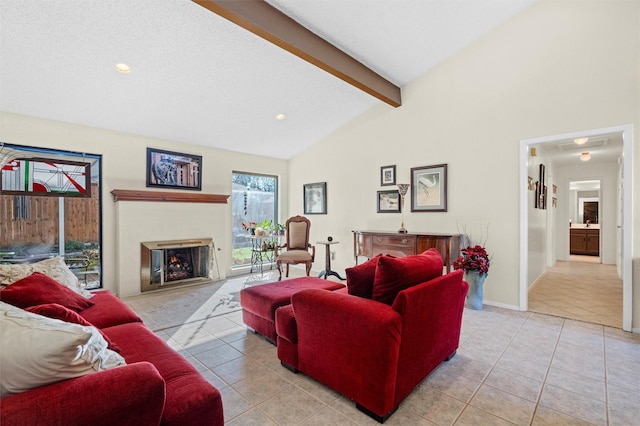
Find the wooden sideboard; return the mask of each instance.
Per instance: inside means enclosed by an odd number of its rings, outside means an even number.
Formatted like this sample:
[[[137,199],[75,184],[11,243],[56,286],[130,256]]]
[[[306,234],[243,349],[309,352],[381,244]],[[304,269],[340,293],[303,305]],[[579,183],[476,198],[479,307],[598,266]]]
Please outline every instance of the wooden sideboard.
[[[356,266],[358,263],[358,257],[362,256],[370,258],[380,254],[389,254],[397,256],[404,256],[418,254],[430,248],[436,248],[442,256],[447,273],[451,271],[453,262],[458,258],[460,251],[460,234],[428,233],[403,233],[384,231],[358,231],[353,231],[354,235],[354,255]]]

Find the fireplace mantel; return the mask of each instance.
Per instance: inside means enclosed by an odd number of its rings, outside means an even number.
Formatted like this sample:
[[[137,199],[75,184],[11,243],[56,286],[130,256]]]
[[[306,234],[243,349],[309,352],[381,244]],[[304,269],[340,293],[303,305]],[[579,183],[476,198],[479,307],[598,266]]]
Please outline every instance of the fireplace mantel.
[[[114,198],[114,202],[123,201],[137,201],[160,202],[175,202],[198,203],[227,204],[230,195],[220,194],[191,193],[179,192],[131,190],[115,189],[111,192]]]

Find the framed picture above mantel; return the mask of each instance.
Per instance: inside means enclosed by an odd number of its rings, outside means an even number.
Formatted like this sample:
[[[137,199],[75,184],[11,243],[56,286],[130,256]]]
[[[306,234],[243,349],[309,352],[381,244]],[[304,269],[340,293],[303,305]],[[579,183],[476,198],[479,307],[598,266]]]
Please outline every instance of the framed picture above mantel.
[[[198,155],[188,154],[162,150],[153,148],[147,148],[147,187],[160,187],[177,189],[196,190],[201,190],[202,157]]]

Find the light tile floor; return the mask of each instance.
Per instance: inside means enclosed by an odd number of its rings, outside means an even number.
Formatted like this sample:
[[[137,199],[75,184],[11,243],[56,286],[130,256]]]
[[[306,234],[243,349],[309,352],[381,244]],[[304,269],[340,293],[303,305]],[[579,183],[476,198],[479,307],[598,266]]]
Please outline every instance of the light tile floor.
[[[538,279],[529,293],[529,310],[535,312],[615,327],[622,328],[622,280],[618,277],[615,265],[605,265],[595,262],[600,258],[588,256],[572,256],[577,261],[558,261],[554,266],[547,269],[543,276]]]
[[[619,329],[540,314],[502,309],[485,305],[482,311],[465,310],[460,347],[456,356],[439,367],[417,387],[385,424],[397,425],[640,425],[640,336],[624,332]],[[238,311],[156,331],[158,335],[186,357],[222,394],[227,425],[372,425],[377,423],[357,410],[354,403],[321,384],[301,374],[294,374],[280,365],[276,355],[276,347],[246,329]],[[171,312],[180,309],[181,303],[170,303],[166,314],[170,324],[172,316],[190,318],[189,312]],[[177,300],[182,292],[194,291],[187,288],[163,292],[167,300]],[[141,315],[146,308],[143,298],[135,297],[135,307]],[[159,293],[149,300],[149,309],[156,309]],[[194,309],[190,303],[182,309]]]

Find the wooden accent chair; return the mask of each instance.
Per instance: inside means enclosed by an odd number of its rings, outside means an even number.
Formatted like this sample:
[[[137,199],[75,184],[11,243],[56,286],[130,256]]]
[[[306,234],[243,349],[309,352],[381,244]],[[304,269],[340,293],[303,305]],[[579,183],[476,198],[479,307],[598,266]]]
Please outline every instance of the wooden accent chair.
[[[305,217],[297,215],[288,219],[285,224],[286,230],[286,244],[276,247],[276,264],[279,274],[279,281],[282,277],[281,265],[286,264],[286,277],[289,277],[289,264],[299,264],[304,263],[306,267],[306,275],[309,276],[312,264],[315,257],[315,246],[309,243],[310,228],[311,222]]]

